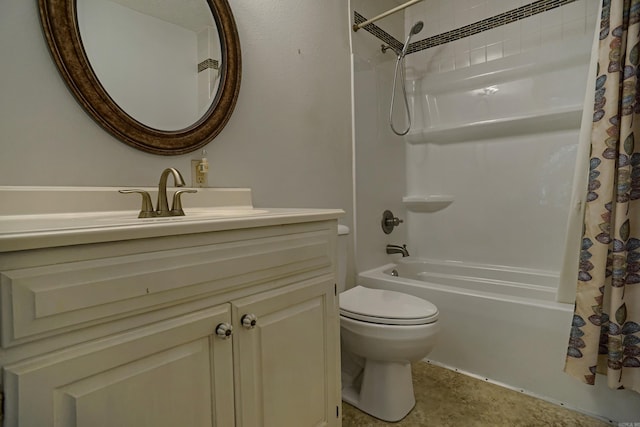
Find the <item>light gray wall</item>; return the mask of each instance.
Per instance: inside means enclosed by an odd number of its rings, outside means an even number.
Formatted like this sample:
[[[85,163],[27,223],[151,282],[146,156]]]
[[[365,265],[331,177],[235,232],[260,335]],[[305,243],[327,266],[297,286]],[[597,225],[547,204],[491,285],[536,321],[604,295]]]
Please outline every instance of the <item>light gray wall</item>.
[[[352,198],[351,171],[351,112],[349,34],[349,18],[346,4],[340,0],[283,0],[275,2],[231,1],[241,41],[243,66],[242,84],[236,109],[228,125],[216,139],[206,147],[210,165],[209,185],[223,187],[249,187],[253,189],[254,205],[266,207],[332,207],[344,209],[349,213],[343,222],[351,225]],[[155,186],[162,168],[175,165],[188,178],[190,160],[199,154],[168,157],[153,155],[136,150],[114,139],[89,118],[68,91],[49,54],[42,32],[35,0],[3,0],[0,4],[0,151],[0,185],[141,186]]]

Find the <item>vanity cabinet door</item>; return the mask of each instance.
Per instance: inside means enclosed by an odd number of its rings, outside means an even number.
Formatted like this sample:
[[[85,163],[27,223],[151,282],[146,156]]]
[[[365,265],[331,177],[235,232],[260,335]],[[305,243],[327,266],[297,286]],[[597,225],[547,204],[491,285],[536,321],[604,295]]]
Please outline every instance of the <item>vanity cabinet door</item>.
[[[325,276],[238,300],[232,301],[232,317],[234,321],[234,342],[237,427],[288,427],[341,426],[339,372],[339,323],[333,279]]]
[[[223,304],[90,342],[7,366],[4,371],[5,399],[5,427],[173,427],[177,426],[204,427],[216,426],[227,427],[234,425],[232,340],[218,337],[215,332],[218,325],[230,321],[229,304]]]

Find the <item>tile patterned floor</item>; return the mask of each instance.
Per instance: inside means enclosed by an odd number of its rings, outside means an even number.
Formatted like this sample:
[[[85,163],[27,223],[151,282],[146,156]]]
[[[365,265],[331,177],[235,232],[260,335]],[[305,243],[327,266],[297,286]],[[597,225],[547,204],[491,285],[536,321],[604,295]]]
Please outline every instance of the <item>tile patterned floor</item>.
[[[369,416],[343,402],[343,427],[379,427],[384,426],[407,427],[514,427],[518,426],[527,427],[550,426],[559,427],[602,427],[610,425],[604,422],[533,397],[427,363],[421,362],[413,366],[414,389],[416,394],[417,405],[410,414],[398,423],[387,423]]]

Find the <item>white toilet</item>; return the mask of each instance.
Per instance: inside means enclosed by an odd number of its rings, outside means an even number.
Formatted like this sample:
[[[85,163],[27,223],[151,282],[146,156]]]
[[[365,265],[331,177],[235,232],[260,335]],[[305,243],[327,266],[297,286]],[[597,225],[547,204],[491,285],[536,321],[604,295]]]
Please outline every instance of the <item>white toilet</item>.
[[[374,289],[358,286],[345,291],[348,226],[338,225],[338,287],[339,291],[342,358],[342,400],[375,417],[387,421],[398,421],[406,416],[415,405],[410,364],[424,358],[434,347],[439,328],[437,307],[430,302],[414,296],[398,292]]]

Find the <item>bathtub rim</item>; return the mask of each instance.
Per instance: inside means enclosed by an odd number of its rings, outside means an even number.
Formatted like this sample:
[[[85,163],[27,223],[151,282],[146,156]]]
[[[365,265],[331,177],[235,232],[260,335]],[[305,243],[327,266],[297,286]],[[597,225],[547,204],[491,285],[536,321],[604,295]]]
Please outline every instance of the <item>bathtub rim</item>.
[[[410,287],[429,288],[443,292],[450,292],[454,294],[478,297],[492,299],[504,302],[510,302],[530,306],[555,310],[566,311],[573,311],[574,307],[573,303],[565,303],[557,301],[557,291],[556,294],[556,300],[552,301],[548,300],[540,300],[490,292],[467,289],[457,288],[453,286],[440,284],[429,281],[423,281],[404,277],[392,276],[386,272],[398,267],[398,263],[391,263],[360,272],[357,275],[356,284],[363,286],[384,289],[388,289],[402,292],[402,290],[392,288],[376,286],[382,282],[388,284],[397,281],[402,281],[403,284]]]

